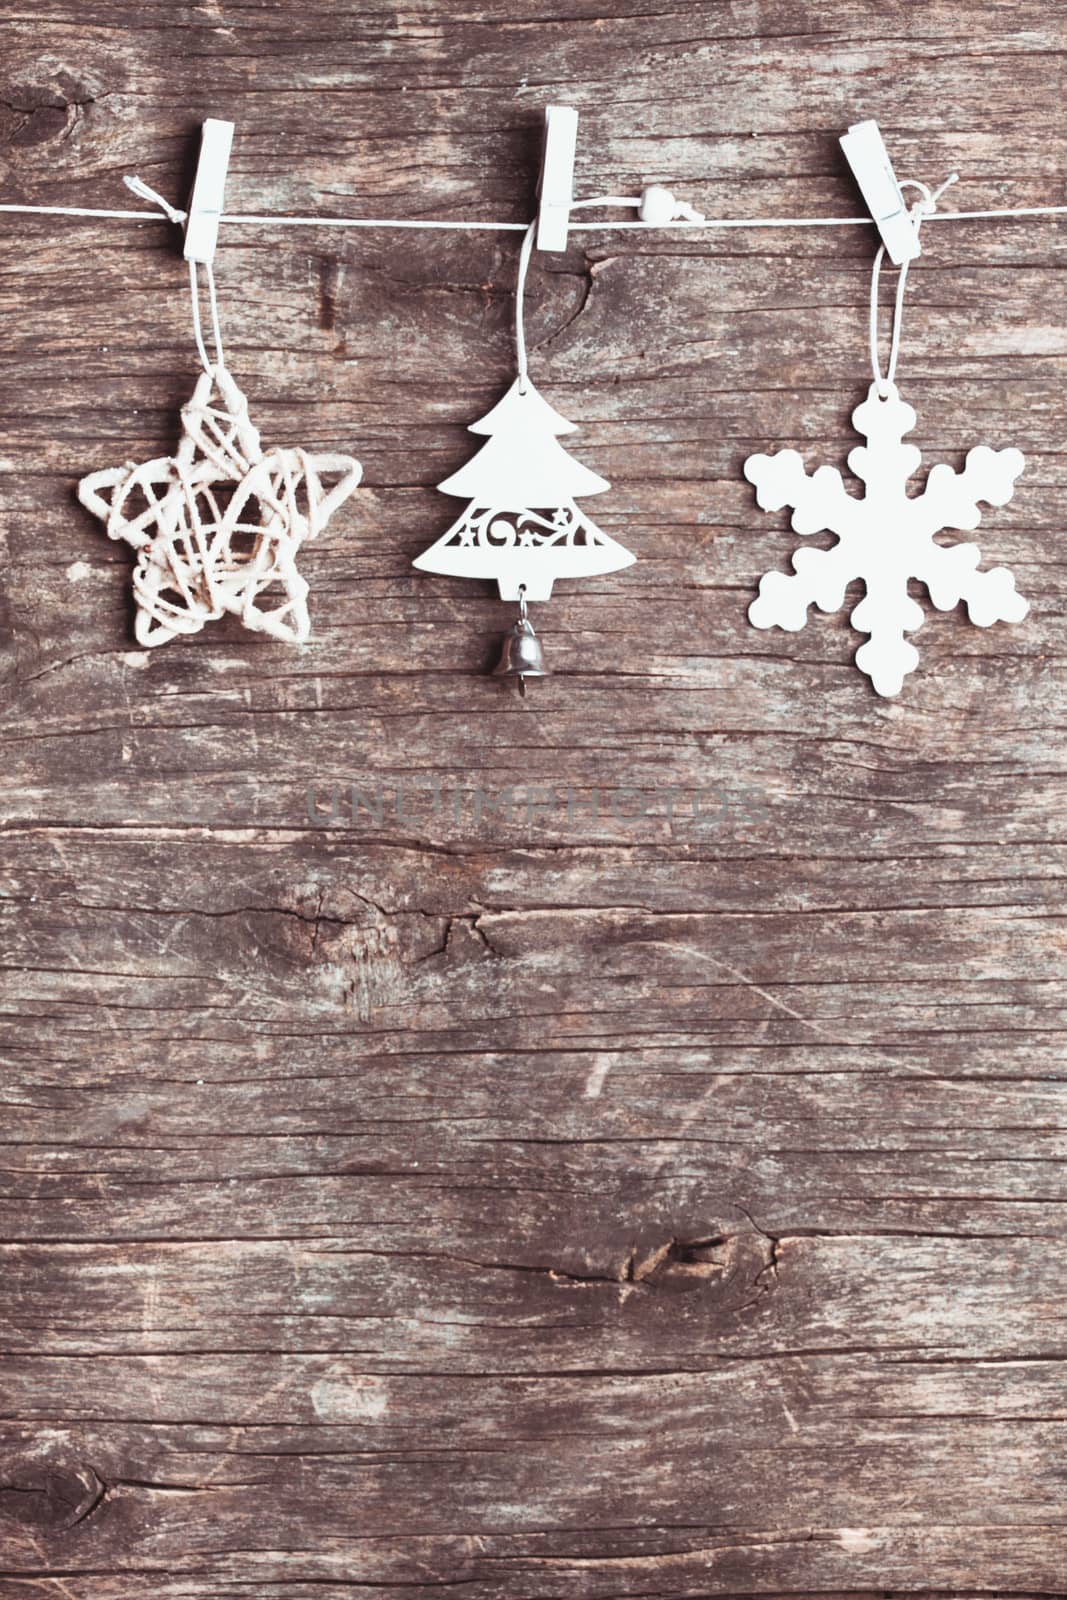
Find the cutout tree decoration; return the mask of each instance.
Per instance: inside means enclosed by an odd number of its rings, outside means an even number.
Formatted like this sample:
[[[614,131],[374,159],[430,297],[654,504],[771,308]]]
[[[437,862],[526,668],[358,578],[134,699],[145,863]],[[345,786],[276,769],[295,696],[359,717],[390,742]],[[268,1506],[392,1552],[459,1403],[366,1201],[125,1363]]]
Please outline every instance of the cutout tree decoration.
[[[556,412],[529,381],[516,380],[499,403],[468,431],[486,436],[486,443],[466,465],[438,485],[443,492],[469,501],[461,517],[413,564],[420,569],[455,576],[496,580],[502,600],[548,601],[555,580],[601,574],[627,567],[636,559],[582,512],[576,499],[605,492],[611,484],[573,458],[558,442],[558,436],[577,431],[575,425]]]
[[[578,506],[578,499],[609,490],[609,483],[574,459],[557,441],[577,429],[549,405],[530,382],[524,324],[525,285],[536,236],[539,249],[565,250],[570,211],[601,204],[637,210],[642,221],[655,226],[675,220],[703,221],[702,216],[658,184],[645,189],[640,199],[603,196],[577,201],[571,194],[577,114],[569,108],[549,107],[546,116],[546,141],[539,214],[525,231],[519,257],[515,302],[516,380],[495,407],[469,429],[487,441],[467,465],[439,484],[441,491],[467,500],[466,510],[441,538],[413,562],[420,569],[449,575],[496,580],[502,598],[519,601],[520,615],[506,637],[495,674],[515,678],[523,695],[527,678],[547,675],[540,646],[526,613],[527,601],[549,599],[555,579],[607,574],[633,564],[636,557],[602,531]]]

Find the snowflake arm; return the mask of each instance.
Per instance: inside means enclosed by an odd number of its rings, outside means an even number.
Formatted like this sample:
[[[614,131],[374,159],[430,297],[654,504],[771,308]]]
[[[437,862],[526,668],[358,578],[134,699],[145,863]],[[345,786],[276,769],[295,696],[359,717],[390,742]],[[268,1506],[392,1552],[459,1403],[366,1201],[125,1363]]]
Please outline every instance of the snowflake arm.
[[[1012,499],[1016,480],[1024,469],[1024,459],[1020,451],[1012,448],[996,451],[981,445],[969,451],[962,472],[956,472],[944,463],[931,468],[920,501],[923,525],[930,533],[949,528],[969,531],[977,528],[981,519],[980,502],[1001,507]]]
[[[757,502],[762,510],[777,511],[787,506],[793,508],[792,526],[795,532],[807,534],[830,530],[840,533],[859,506],[859,502],[847,494],[840,472],[835,467],[823,466],[808,476],[799,453],[793,450],[783,450],[772,456],[758,454],[748,458],[744,466],[744,474],[755,487]]]
[[[919,655],[915,646],[903,636],[905,632],[917,630],[924,621],[923,608],[908,594],[905,579],[897,590],[880,592],[870,588],[852,613],[849,621],[855,629],[871,636],[856,652],[856,665],[869,676],[876,693],[889,698],[901,692],[905,677],[918,666]]]
[[[777,626],[788,632],[799,632],[805,625],[809,606],[813,604],[826,613],[840,610],[848,583],[855,576],[847,545],[840,544],[828,551],[800,548],[792,557],[793,575],[770,571],[761,578],[758,595],[749,608],[749,620],[757,627],[764,629]]]
[[[1016,591],[1013,574],[1003,566],[984,571],[979,570],[980,552],[974,543],[945,547],[932,543],[917,576],[926,584],[932,604],[940,611],[951,610],[962,601],[966,603],[970,621],[979,627],[987,627],[998,621],[1019,622],[1028,614],[1029,606],[1025,598]]]
[[[1008,503],[1013,496],[1015,482],[1024,468],[1024,458],[1016,448],[995,451],[983,446],[970,450],[961,474],[942,464],[932,467],[921,502],[923,526],[931,534],[943,528],[976,529],[981,519],[980,502],[998,506]],[[934,607],[948,611],[964,600],[971,621],[982,628],[1000,620],[1018,622],[1028,613],[1028,602],[1016,592],[1013,575],[1004,567],[979,572],[980,551],[975,544],[942,547],[931,539],[917,575],[926,584]]]
[[[755,455],[745,463],[745,475],[756,487],[758,504],[765,510],[776,511],[787,505],[793,510],[792,529],[803,535],[832,530],[842,541],[831,550],[799,549],[792,558],[793,576],[772,572],[761,578],[758,596],[748,611],[751,622],[759,628],[778,626],[792,633],[803,629],[811,603],[827,613],[840,609],[848,582],[857,575],[852,551],[845,536],[854,530],[863,505],[847,493],[839,470],[825,465],[809,476],[797,451],[785,450],[773,456]]]

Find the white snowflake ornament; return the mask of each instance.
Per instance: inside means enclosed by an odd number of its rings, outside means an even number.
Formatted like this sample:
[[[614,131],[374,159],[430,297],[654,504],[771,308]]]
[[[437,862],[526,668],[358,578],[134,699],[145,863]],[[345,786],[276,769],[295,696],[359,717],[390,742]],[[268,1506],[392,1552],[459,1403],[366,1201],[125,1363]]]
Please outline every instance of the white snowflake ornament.
[[[81,480],[78,493],[84,506],[103,520],[109,537],[129,543],[138,554],[132,579],[136,606],[135,635],[140,645],[151,647],[200,630],[206,622],[232,612],[247,628],[289,643],[303,643],[309,635],[308,585],[295,566],[300,545],[323,529],[335,509],[353,493],[361,478],[361,464],[345,454],[314,455],[297,448],[264,450],[247,410],[247,400],[222,364],[202,373],[191,400],[182,408],[183,435],[175,455],[96,472]]]
[[[798,451],[751,455],[743,466],[763,511],[793,508],[792,527],[800,535],[831,531],[839,541],[829,550],[800,548],[792,557],[793,576],[774,571],[763,576],[748,618],[759,628],[778,626],[792,633],[803,629],[811,603],[826,613],[841,609],[849,582],[861,579],[866,593],[850,615],[852,626],[871,637],[857,651],[856,662],[882,697],[896,695],[918,662],[918,651],[903,635],[922,626],[925,612],[907,593],[910,578],[923,582],[936,609],[946,611],[965,600],[970,620],[978,626],[1022,620],[1029,608],[1006,567],[979,571],[980,552],[976,544],[939,545],[933,535],[943,529],[972,530],[980,523],[979,501],[1000,507],[1010,500],[1025,460],[1018,449],[972,448],[960,473],[941,463],[931,468],[921,495],[909,496],[906,485],[921,462],[920,450],[901,441],[916,426],[916,411],[900,398],[895,385],[872,383],[866,400],[853,412],[853,427],[869,441],[849,452],[848,466],[867,488],[862,498],[847,492],[838,469],[824,465],[809,476]]]

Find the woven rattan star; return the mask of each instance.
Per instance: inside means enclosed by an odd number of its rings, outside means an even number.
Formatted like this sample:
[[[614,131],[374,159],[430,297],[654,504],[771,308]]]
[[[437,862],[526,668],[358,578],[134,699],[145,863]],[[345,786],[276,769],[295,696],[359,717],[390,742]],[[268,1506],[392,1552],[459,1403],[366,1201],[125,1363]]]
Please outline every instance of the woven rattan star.
[[[205,623],[232,612],[249,628],[297,644],[309,635],[308,586],[295,566],[302,541],[316,536],[361,480],[360,463],[341,453],[312,455],[299,448],[263,450],[244,395],[222,365],[202,374],[190,401],[182,410],[183,435],[176,455],[97,472],[80,481],[79,497],[86,508],[104,521],[109,538],[126,540],[138,554],[132,579],[137,608],[135,631],[138,643],[151,647],[200,630]]]

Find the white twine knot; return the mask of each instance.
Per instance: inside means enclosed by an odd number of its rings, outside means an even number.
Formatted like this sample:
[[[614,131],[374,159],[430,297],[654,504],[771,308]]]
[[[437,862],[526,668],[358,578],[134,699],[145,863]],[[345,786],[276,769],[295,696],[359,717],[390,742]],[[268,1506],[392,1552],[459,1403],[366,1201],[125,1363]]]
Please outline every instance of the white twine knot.
[[[887,399],[893,390],[900,348],[904,297],[910,263],[906,260],[899,268],[894,305],[889,361],[884,375],[881,369],[878,346],[879,285],[881,268],[885,253],[885,246],[881,245],[876,253],[871,278],[869,343],[873,378],[880,398]],[[953,173],[935,190],[919,180],[901,180],[900,188],[919,190],[919,197],[908,209],[917,235],[924,220],[936,212],[938,202],[946,190],[958,181],[958,173]]]
[[[187,212],[171,205],[166,199],[137,176],[125,176],[123,180],[126,187],[141,199],[157,206],[171,223],[182,224],[187,220]]]

